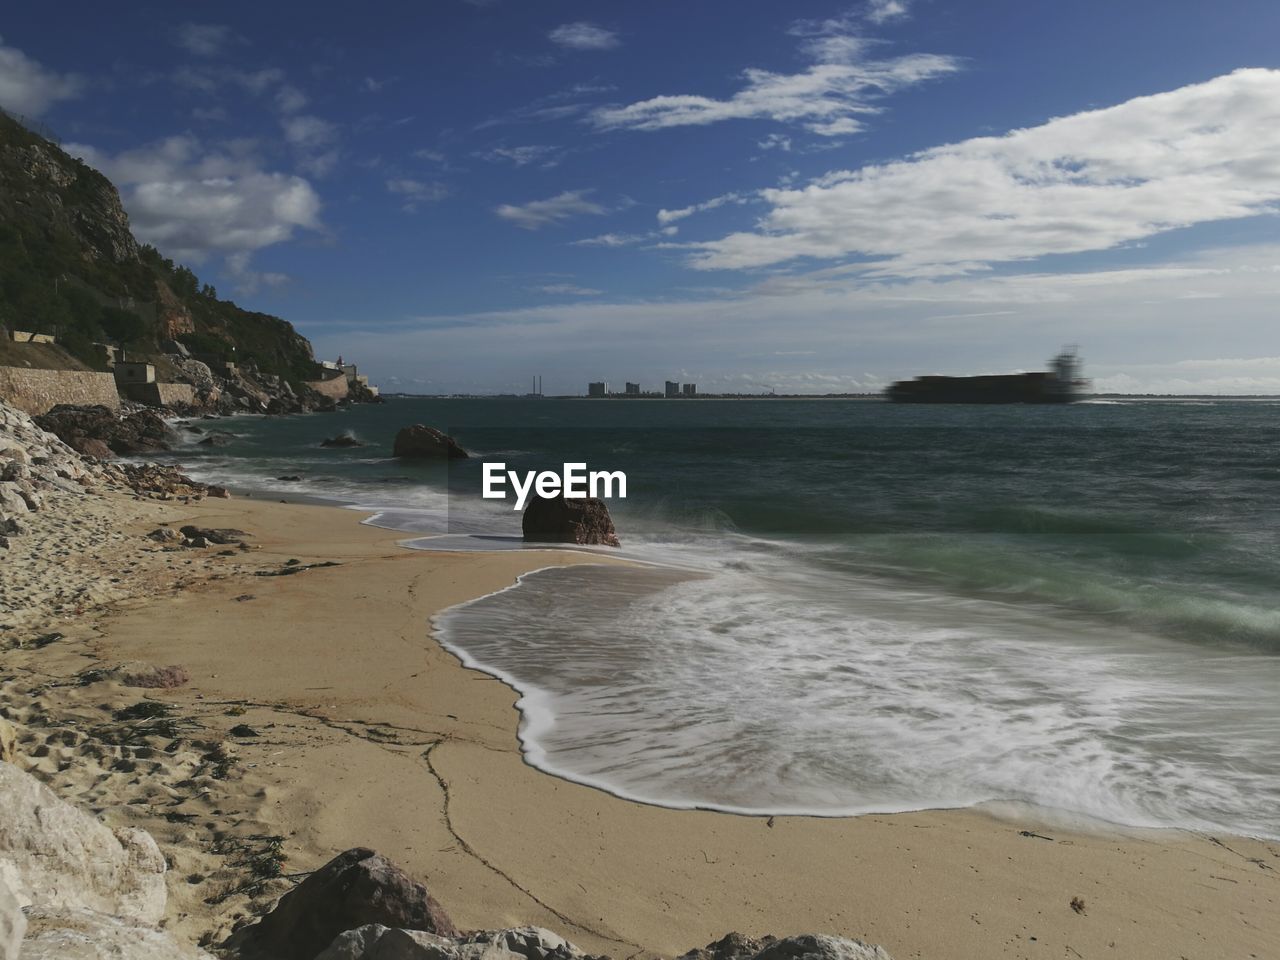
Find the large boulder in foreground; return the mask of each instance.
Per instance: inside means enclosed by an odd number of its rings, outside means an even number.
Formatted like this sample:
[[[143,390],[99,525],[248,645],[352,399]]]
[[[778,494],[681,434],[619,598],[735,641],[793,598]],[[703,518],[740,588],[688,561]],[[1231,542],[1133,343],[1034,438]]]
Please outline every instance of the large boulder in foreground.
[[[803,934],[776,940],[754,955],[753,960],[893,960],[882,947],[854,939],[820,934]]]
[[[434,428],[419,423],[401,429],[396,436],[393,448],[393,456],[400,458],[442,459],[459,459],[468,458],[468,454],[453,438]]]
[[[525,927],[482,932],[451,938],[419,931],[391,929],[375,923],[341,933],[315,960],[607,960],[592,957],[551,931],[534,927]],[[882,948],[846,938],[823,935],[800,935],[780,940],[771,936],[755,939],[732,933],[705,948],[687,952],[680,960],[850,960],[892,960]]]
[[[604,960],[604,958],[590,958],[575,946],[553,932],[537,927],[514,928],[476,933],[464,937],[448,938],[423,932],[392,929],[379,925],[369,925],[343,933],[314,960]]]
[[[65,802],[32,776],[10,764],[0,763],[0,797],[4,797],[0,826],[0,878],[24,906],[33,905],[44,910],[90,910],[142,924],[156,924],[163,918],[166,902],[165,861],[153,838],[141,830],[126,828],[113,831],[90,814]]]
[[[27,920],[22,910],[22,906],[4,879],[0,876],[0,958],[7,960],[18,957],[20,946],[24,937],[27,925]]]
[[[526,542],[567,543],[582,545],[601,545],[621,547],[609,512],[604,502],[597,498],[579,498],[569,499],[561,496],[554,498],[535,497],[526,509],[522,521],[523,538]]]
[[[260,956],[294,960],[312,960],[344,932],[372,924],[428,933],[446,937],[458,934],[447,914],[423,886],[385,858],[368,848],[353,848],[337,856],[280,899],[273,910],[256,923],[239,931],[232,940],[244,956]]]
[[[801,934],[781,939],[769,936],[756,939],[735,932],[728,934],[720,940],[683,954],[678,960],[893,960],[882,947],[865,943],[860,940],[828,935]]]
[[[214,960],[211,956],[198,948],[182,943],[166,932],[151,927],[127,923],[118,918],[88,911],[47,912],[35,909],[29,912],[26,936],[21,949],[20,960],[152,960]]]

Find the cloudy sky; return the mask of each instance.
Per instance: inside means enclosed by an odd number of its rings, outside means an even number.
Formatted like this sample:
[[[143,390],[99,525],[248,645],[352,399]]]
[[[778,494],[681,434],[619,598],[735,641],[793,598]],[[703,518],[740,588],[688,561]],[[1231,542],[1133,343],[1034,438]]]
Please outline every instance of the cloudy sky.
[[[872,0],[868,2],[491,0],[342,4],[105,5],[74,2],[13,10],[0,17],[0,105],[39,120],[120,186],[136,232],[246,306],[285,315],[326,354],[354,359],[385,388],[424,392],[523,390],[540,373],[547,392],[584,392],[586,380],[693,380],[709,390],[863,391],[904,375],[1038,369],[1063,342],[1079,343],[1098,390],[1280,394],[1280,5],[1262,0],[1028,3],[1023,0]]]

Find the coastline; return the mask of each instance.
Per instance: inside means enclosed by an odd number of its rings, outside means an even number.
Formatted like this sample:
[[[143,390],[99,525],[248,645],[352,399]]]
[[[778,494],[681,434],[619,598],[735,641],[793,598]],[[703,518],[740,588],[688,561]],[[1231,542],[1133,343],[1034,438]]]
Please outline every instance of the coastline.
[[[221,939],[239,914],[289,888],[279,879],[209,905],[206,883],[189,881],[213,862],[199,834],[232,820],[254,836],[280,836],[288,873],[312,869],[349,846],[371,846],[425,882],[462,929],[530,923],[551,928],[588,950],[617,957],[675,955],[733,929],[752,935],[803,930],[854,936],[884,945],[894,957],[1110,956],[1133,957],[1264,955],[1280,946],[1280,845],[1242,838],[1208,838],[1170,830],[1087,832],[1028,815],[999,817],[978,809],[839,818],[751,817],[645,806],[539,772],[524,763],[517,741],[516,694],[505,683],[461,665],[429,632],[430,617],[451,606],[510,586],[520,574],[549,565],[601,562],[602,557],[565,551],[450,553],[401,549],[405,534],[360,524],[361,514],[335,507],[287,505],[247,498],[189,504],[137,504],[116,496],[100,503],[140,552],[137,575],[98,597],[56,645],[21,652],[14,665],[67,679],[94,662],[142,661],[185,666],[192,682],[175,690],[113,692],[126,699],[156,698],[201,721],[201,738],[234,743],[236,773],[183,800],[177,821],[106,795],[93,803],[154,833],[170,859],[171,930]],[[142,537],[159,521],[245,529],[258,550],[220,559],[214,551],[154,552]],[[35,762],[36,771],[63,779],[58,793],[90,792],[87,772]],[[94,688],[57,687],[47,696],[82,711],[103,696]],[[291,560],[341,564],[296,576],[256,577]],[[111,556],[82,558],[105,572]],[[257,736],[231,734],[242,723]]]

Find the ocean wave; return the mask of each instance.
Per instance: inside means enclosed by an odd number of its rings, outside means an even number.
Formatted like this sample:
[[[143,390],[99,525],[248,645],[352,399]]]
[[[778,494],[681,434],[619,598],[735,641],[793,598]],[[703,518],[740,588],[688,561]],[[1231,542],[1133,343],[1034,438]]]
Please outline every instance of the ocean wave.
[[[500,677],[520,690],[521,738],[527,761],[550,773],[650,804],[759,814],[843,815],[1008,802],[1071,810],[1102,821],[1130,825],[1216,829],[1278,837],[1280,821],[1256,801],[1280,790],[1280,711],[1266,693],[1280,683],[1280,662],[1265,658],[1194,654],[1157,639],[1038,618],[980,602],[863,588],[834,593],[826,583],[793,590],[737,570],[691,580],[674,572],[573,566],[526,574],[516,587],[447,611],[434,621],[440,641],[470,665]]]

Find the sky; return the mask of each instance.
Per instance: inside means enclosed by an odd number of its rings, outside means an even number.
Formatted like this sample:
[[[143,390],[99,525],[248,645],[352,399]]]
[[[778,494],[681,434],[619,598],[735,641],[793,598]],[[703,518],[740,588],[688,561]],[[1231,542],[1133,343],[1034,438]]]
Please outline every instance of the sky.
[[[518,0],[100,5],[75,1],[8,10],[0,19],[0,106],[37,120],[119,186],[135,232],[240,304],[289,318],[324,357],[354,361],[385,390],[421,393],[523,393],[538,374],[547,393],[585,393],[587,381],[696,382],[702,392],[875,392],[901,376],[1040,370],[1063,343],[1078,344],[1097,391],[1280,394],[1280,4],[1261,0],[1028,3],[1023,0],[869,0],[865,2]]]

